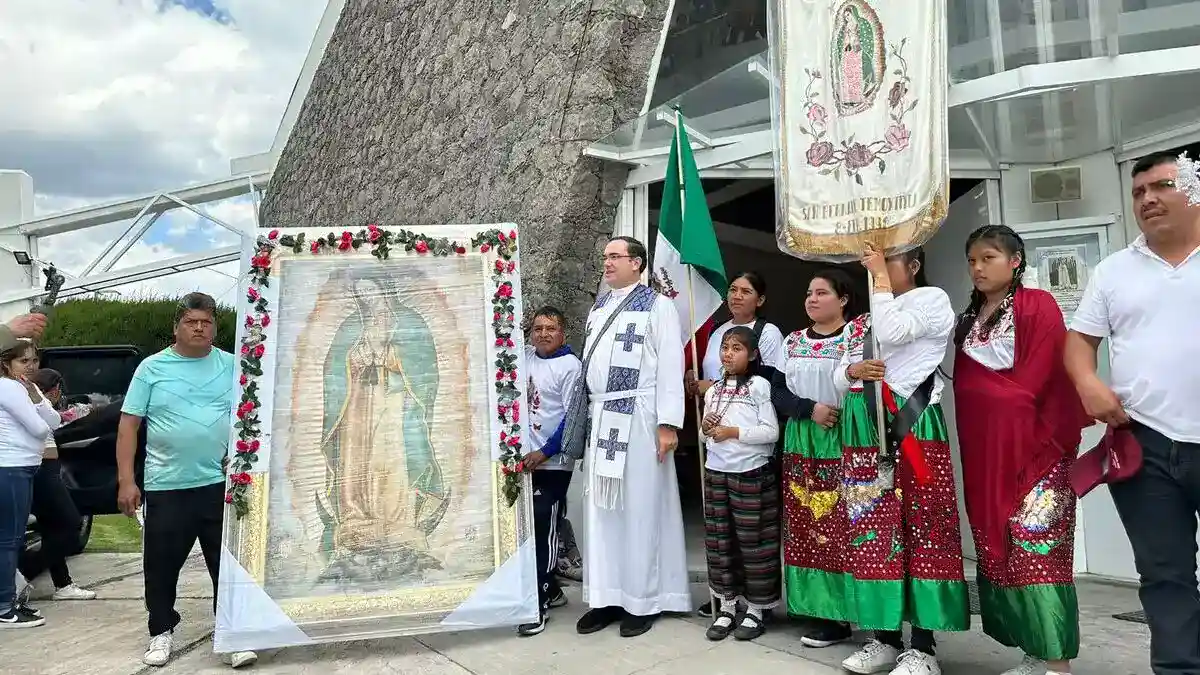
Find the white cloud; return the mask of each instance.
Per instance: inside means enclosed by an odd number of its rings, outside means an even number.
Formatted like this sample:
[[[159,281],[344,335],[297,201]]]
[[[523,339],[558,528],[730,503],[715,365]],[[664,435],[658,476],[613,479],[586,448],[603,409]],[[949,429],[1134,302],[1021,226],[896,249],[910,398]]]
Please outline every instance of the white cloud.
[[[212,2],[229,20],[217,20],[193,8],[209,5],[205,0],[37,0],[0,3],[0,63],[5,63],[0,95],[0,168],[22,168],[33,176],[39,215],[226,177],[230,158],[268,150],[327,0],[216,0]],[[213,246],[229,245],[236,238],[185,210],[176,209],[153,243],[138,242],[116,267],[138,265]],[[122,223],[42,240],[39,254],[72,272],[80,272],[128,223]],[[235,282],[211,270],[146,282],[123,292],[175,293],[198,288],[216,294]],[[244,199],[203,206],[217,218],[248,228],[254,219]]]

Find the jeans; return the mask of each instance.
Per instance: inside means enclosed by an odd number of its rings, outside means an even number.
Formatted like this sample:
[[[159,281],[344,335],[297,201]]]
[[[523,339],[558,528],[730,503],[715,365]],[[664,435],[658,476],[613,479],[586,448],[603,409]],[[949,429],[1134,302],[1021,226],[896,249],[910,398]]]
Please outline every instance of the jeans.
[[[549,600],[559,594],[560,589],[556,576],[560,516],[560,512],[565,504],[568,489],[572,476],[571,471],[553,469],[535,470],[532,475],[533,503],[539,604],[544,610]]]
[[[10,611],[15,602],[17,591],[15,579],[19,557],[24,544],[25,531],[28,521],[32,497],[32,488],[37,466],[26,467],[0,467],[0,615]]]
[[[1155,675],[1194,675],[1200,672],[1200,591],[1197,586],[1197,514],[1200,510],[1200,445],[1177,442],[1143,425],[1135,424],[1134,433],[1142,447],[1144,460],[1142,470],[1129,480],[1109,486],[1110,493],[1131,544],[1140,581],[1139,595],[1151,633],[1151,665]]]
[[[175,608],[179,576],[193,547],[198,539],[213,586],[214,594],[213,606],[215,612],[223,526],[225,482],[181,490],[150,491],[145,492],[145,523],[143,535],[143,571],[149,635],[155,636],[172,631],[181,619]]]
[[[44,459],[34,479],[31,511],[38,521],[38,526],[42,534],[42,544],[40,550],[23,558],[20,565],[21,571],[28,581],[32,581],[45,571],[49,571],[55,587],[60,589],[73,584],[65,559],[75,550],[78,540],[81,516],[62,478],[62,468],[59,459]]]

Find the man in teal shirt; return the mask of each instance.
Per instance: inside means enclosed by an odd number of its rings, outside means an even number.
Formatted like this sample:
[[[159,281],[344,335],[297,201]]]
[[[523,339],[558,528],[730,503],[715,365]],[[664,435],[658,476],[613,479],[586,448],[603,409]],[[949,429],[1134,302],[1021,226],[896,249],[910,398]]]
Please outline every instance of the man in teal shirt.
[[[179,575],[194,544],[199,541],[216,596],[222,537],[225,485],[223,461],[227,453],[234,396],[234,356],[213,346],[216,304],[213,298],[200,292],[185,295],[175,315],[174,345],[146,358],[137,368],[123,403],[117,443],[119,502],[122,512],[132,516],[141,505],[142,495],[135,481],[134,465],[138,431],[146,423],[145,504],[143,547],[143,570],[150,642],[142,661],[149,666],[163,666],[169,661],[173,645],[173,631],[181,619],[175,608]],[[236,668],[257,660],[253,652],[238,652],[225,659]]]

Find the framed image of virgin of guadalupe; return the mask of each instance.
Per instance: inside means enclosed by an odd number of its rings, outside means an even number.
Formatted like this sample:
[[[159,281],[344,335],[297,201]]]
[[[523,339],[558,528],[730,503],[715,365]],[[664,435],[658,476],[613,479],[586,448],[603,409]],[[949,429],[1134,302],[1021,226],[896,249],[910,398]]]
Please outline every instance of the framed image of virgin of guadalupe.
[[[523,453],[520,414],[525,399],[518,233],[515,225],[439,226],[416,232],[370,225],[354,231],[261,230],[246,257],[244,294],[239,300],[237,396],[230,447],[225,536],[219,584],[215,647],[222,652],[519,624],[536,619],[538,610],[529,478],[516,467]]]

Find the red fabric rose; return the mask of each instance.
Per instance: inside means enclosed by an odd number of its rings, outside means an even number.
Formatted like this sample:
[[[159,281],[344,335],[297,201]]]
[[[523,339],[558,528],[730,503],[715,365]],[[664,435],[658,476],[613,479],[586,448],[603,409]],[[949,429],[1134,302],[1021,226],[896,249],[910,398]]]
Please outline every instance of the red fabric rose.
[[[245,321],[245,326],[248,328],[253,327],[255,324],[254,318],[247,314]]]
[[[429,248],[427,243],[423,240],[418,240],[414,247],[417,252],[421,254],[428,252]]]
[[[455,250],[457,254],[462,255],[466,253],[466,249],[464,247],[456,245]]]
[[[259,291],[252,287],[247,288],[247,295],[251,301],[257,301],[260,297]]]
[[[239,379],[240,384],[243,386],[247,385],[249,380],[248,376],[244,374],[242,374]]]
[[[509,273],[513,273],[516,267],[516,263],[512,261],[510,261],[507,266],[507,272]]]
[[[480,252],[482,253],[486,253],[490,250],[490,246],[485,243],[480,246]]]
[[[373,243],[378,241],[382,235],[379,230],[375,229],[370,231],[368,235],[369,241]]]
[[[498,287],[497,293],[500,297],[505,298],[511,298],[513,294],[513,288],[511,282],[506,282]]]
[[[265,345],[259,343],[254,349],[254,356],[261,359],[265,352]]]
[[[265,327],[269,326],[271,321],[269,315],[265,314],[261,316],[260,322],[261,326],[265,328]]]
[[[338,249],[342,251],[346,251],[350,249],[352,245],[350,240],[344,239],[338,243]]]
[[[252,478],[250,474],[245,472],[233,474],[230,477],[232,482],[236,485],[250,485],[252,482]]]
[[[279,231],[277,230],[271,230],[268,235],[268,239],[274,241],[272,240],[276,240],[279,236]]]
[[[247,452],[249,449],[249,445],[246,441],[242,440],[238,440],[235,445],[237,452]]]
[[[234,496],[233,496],[232,492],[226,492],[224,500],[226,504],[232,504],[234,500]]]
[[[319,246],[318,242],[314,241],[310,244],[311,253],[316,254],[317,254],[319,250]]]
[[[243,356],[248,355],[250,351],[250,349],[248,345],[242,345],[240,352]]]
[[[517,234],[515,230],[511,230],[508,236],[510,240],[515,241],[517,237]]]
[[[255,453],[259,450],[260,446],[260,442],[257,440],[252,440],[249,444],[249,451]]]

